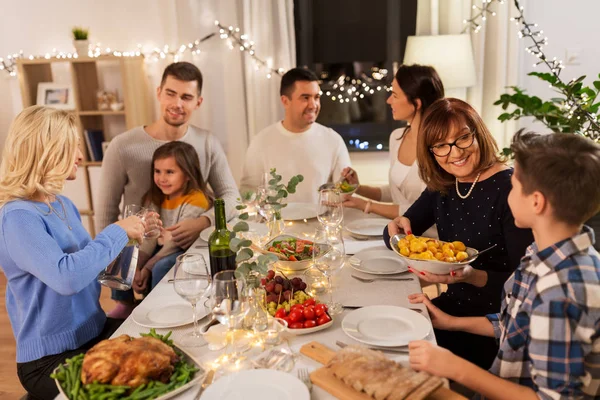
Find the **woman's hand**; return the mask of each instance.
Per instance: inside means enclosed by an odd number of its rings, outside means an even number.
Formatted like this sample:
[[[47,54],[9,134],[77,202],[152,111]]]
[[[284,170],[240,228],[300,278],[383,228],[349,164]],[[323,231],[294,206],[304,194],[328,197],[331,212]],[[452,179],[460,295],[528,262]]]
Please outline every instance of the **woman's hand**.
[[[441,283],[445,284],[466,283],[479,287],[483,287],[487,282],[487,274],[485,271],[472,268],[469,264],[463,268],[451,271],[449,274],[435,274],[425,271],[420,271],[411,266],[407,266],[409,271],[417,275],[420,279],[429,283]]]
[[[121,220],[114,223],[124,229],[127,235],[130,240],[135,240],[139,243],[142,243],[145,230],[145,224],[143,220],[139,217],[134,215]]]
[[[347,167],[342,170],[341,175],[349,184],[353,185],[357,185],[359,184],[359,180],[357,172],[350,167]]]
[[[411,368],[418,371],[424,371],[436,376],[453,379],[455,373],[459,369],[463,360],[448,350],[426,341],[421,340],[419,341],[413,341],[409,343],[409,360]]]
[[[343,205],[344,206],[342,207],[360,209],[358,210],[364,211],[367,201],[359,197],[355,196],[347,196],[344,200]]]
[[[412,234],[410,220],[404,216],[400,216],[391,221],[388,225],[388,232],[391,237],[399,233],[404,233],[408,235]]]
[[[416,294],[412,294],[408,296],[409,302],[413,304],[423,303],[427,308],[434,328],[446,330],[451,330],[453,323],[454,317],[444,312],[434,305],[426,294],[418,293]]]

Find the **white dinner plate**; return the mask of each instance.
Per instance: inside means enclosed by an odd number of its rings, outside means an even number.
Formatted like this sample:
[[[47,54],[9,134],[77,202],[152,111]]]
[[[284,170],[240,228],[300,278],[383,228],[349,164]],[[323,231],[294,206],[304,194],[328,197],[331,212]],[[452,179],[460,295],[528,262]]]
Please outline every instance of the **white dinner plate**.
[[[292,202],[287,204],[287,206],[281,209],[282,218],[285,220],[302,220],[307,219],[316,218],[318,214],[317,211],[317,204],[309,203],[296,203]]]
[[[246,370],[222,377],[208,387],[201,396],[201,400],[245,400],[250,399],[273,400],[310,400],[310,394],[306,385],[293,374],[274,370],[260,369]]]
[[[385,246],[377,246],[360,251],[350,258],[350,266],[354,269],[364,273],[376,275],[392,275],[408,271],[408,267],[407,263],[405,260],[398,258],[396,254]]]
[[[358,219],[348,223],[345,227],[347,231],[353,234],[364,236],[370,236],[379,237],[383,236],[383,230],[391,220],[380,218],[367,218],[365,219]]]
[[[253,222],[245,221],[249,226],[249,231],[261,235],[268,235],[268,229],[265,224],[262,224],[257,222]],[[203,241],[208,242],[210,236],[214,231],[214,225],[205,229],[200,233],[200,237]],[[240,221],[236,220],[227,224],[228,229],[232,229],[235,224]]]
[[[429,333],[431,329],[431,324],[425,317],[418,313],[403,307],[381,305],[364,307],[351,312],[342,320],[342,329],[348,336],[362,343],[376,346],[389,347],[403,346],[414,340],[420,340],[426,337]]]
[[[190,304],[178,302],[162,306],[145,307],[143,302],[134,309],[131,315],[134,322],[141,326],[152,328],[169,328],[181,326],[193,323],[193,312]],[[197,318],[198,320],[206,316],[206,310],[200,306],[197,310]]]

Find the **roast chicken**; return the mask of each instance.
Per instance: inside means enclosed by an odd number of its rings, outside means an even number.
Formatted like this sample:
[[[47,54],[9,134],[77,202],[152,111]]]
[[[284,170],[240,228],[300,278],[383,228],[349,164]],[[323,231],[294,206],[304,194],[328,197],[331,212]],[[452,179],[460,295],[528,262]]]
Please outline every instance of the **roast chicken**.
[[[114,339],[101,341],[89,350],[84,357],[81,376],[81,381],[86,384],[94,382],[116,385],[125,385],[135,388],[152,380],[156,380],[167,383],[172,374],[178,357],[172,348],[156,338],[149,337],[133,338],[127,335],[122,335]]]

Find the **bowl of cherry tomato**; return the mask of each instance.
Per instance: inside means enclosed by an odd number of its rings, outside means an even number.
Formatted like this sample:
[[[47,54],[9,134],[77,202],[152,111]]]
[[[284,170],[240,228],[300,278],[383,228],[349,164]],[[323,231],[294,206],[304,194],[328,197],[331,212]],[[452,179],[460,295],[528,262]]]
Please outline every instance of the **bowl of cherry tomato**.
[[[280,318],[288,323],[285,331],[297,335],[307,334],[326,329],[332,325],[333,321],[328,312],[327,306],[322,303],[316,303],[315,298],[309,298],[304,303],[291,306],[289,312],[282,308],[275,313],[275,318]]]

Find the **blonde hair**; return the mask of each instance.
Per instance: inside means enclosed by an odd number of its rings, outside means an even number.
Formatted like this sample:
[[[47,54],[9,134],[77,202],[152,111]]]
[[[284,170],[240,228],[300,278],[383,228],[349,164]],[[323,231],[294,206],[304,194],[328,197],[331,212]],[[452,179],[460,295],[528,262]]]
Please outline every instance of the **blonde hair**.
[[[55,195],[61,192],[67,178],[72,170],[78,143],[78,133],[76,119],[74,114],[42,106],[31,106],[19,113],[10,126],[3,152],[0,168],[0,207],[10,201],[20,199],[30,199]]]

